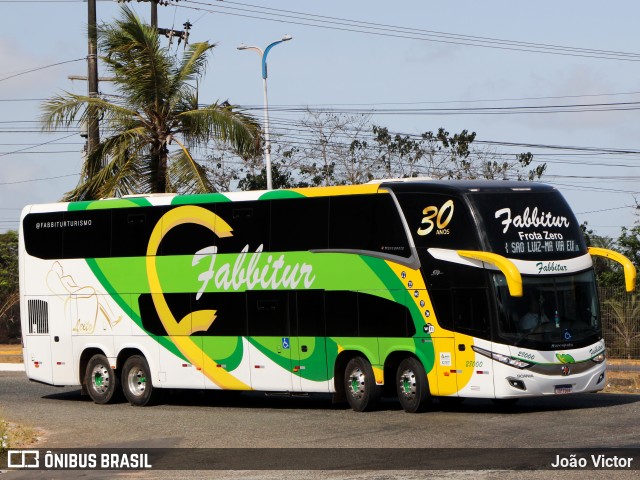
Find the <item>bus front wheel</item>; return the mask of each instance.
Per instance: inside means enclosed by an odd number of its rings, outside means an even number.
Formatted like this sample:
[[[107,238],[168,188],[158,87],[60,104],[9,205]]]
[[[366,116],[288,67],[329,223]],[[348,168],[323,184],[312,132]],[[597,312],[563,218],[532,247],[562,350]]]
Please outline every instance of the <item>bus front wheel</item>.
[[[143,356],[133,355],[126,360],[122,369],[122,375],[121,380],[124,393],[131,405],[136,406],[144,406],[149,404],[152,398],[153,390],[150,369],[147,361]]]
[[[344,383],[345,391],[348,403],[354,411],[362,412],[371,410],[375,408],[380,400],[381,392],[381,387],[376,384],[375,378],[371,364],[365,358],[357,356],[353,358],[348,362],[345,370]]]
[[[116,400],[120,389],[118,377],[115,371],[111,369],[110,363],[105,355],[101,354],[96,354],[91,357],[87,365],[84,379],[87,392],[93,401],[97,404],[106,404]]]
[[[417,413],[426,410],[431,400],[426,372],[421,362],[414,357],[409,357],[402,360],[398,367],[396,378],[397,393],[401,405],[404,410],[409,413]]]

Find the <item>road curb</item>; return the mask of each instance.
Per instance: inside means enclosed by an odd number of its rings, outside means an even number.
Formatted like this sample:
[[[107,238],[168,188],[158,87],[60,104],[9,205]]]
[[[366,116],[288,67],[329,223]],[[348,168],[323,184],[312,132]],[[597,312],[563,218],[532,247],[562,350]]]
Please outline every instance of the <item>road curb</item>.
[[[20,363],[0,363],[0,371],[11,372],[24,372],[25,370],[24,364]]]

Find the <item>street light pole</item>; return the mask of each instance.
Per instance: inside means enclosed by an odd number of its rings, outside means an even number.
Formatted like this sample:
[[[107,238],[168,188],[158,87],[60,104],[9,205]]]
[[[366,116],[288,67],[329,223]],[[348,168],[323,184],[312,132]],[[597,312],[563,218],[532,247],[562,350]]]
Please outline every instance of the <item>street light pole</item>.
[[[264,126],[265,148],[265,165],[267,181],[267,190],[273,190],[271,160],[271,148],[269,132],[268,98],[267,91],[267,64],[266,60],[269,52],[273,47],[281,43],[292,39],[292,35],[284,35],[281,40],[279,40],[270,44],[263,50],[255,46],[247,46],[242,44],[236,48],[239,50],[252,50],[257,52],[261,58],[263,84],[264,106]]]

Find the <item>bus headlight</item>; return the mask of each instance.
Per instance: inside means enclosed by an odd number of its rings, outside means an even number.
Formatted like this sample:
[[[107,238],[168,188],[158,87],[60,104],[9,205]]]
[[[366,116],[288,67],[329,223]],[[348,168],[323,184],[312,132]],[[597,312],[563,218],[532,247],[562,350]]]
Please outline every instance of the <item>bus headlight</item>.
[[[592,361],[599,364],[600,363],[602,363],[605,359],[606,357],[604,351],[593,357],[591,359]]]
[[[475,352],[492,359],[504,364],[520,369],[524,369],[533,365],[520,359],[513,358],[499,353],[489,351],[476,346],[472,346],[472,350]]]

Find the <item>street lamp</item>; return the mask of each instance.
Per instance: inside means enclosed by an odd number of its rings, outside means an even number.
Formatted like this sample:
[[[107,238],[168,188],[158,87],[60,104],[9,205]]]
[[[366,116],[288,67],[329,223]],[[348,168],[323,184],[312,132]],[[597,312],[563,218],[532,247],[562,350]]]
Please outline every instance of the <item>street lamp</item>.
[[[267,180],[267,189],[269,190],[273,189],[272,181],[271,162],[271,149],[269,133],[268,99],[267,94],[267,65],[266,61],[269,51],[275,46],[283,42],[291,40],[292,36],[287,34],[283,36],[281,40],[276,41],[270,44],[263,50],[255,46],[249,46],[242,44],[237,47],[238,50],[252,50],[257,52],[261,58],[263,83],[264,101],[264,115],[265,155],[265,164]]]

